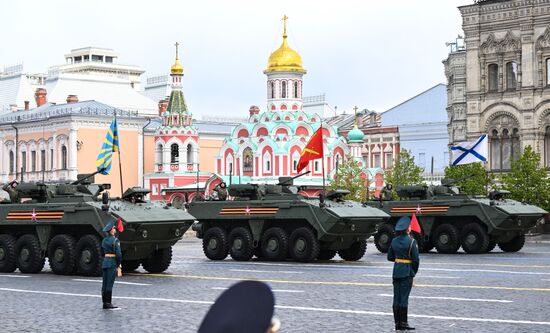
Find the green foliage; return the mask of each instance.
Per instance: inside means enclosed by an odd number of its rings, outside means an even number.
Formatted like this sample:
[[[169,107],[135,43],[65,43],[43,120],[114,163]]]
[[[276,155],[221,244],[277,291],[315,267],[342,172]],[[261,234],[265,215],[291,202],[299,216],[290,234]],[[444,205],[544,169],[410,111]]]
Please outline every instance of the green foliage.
[[[331,181],[328,186],[329,190],[340,189],[344,189],[350,191],[350,194],[345,197],[346,200],[362,201],[366,200],[367,188],[365,184],[365,179],[361,177],[362,172],[362,168],[357,160],[350,156],[347,156],[344,160],[338,167],[335,177]]]
[[[461,189],[465,194],[474,195],[487,195],[487,192],[494,187],[494,175],[491,173],[487,173],[482,163],[473,163],[469,164],[452,166],[447,166],[445,169],[445,178],[451,178],[456,181],[455,185],[461,188]]]
[[[393,168],[391,171],[387,171],[384,176],[386,184],[390,183],[393,185],[394,197],[397,197],[397,193],[395,191],[397,186],[418,185],[425,184],[422,175],[423,169],[415,164],[414,158],[409,151],[405,149],[401,149],[398,156]]]
[[[512,162],[511,172],[502,176],[503,188],[511,192],[511,198],[520,201],[538,206],[548,211],[550,208],[550,190],[549,188],[550,182],[545,168],[540,167],[540,155],[534,152],[531,146],[527,146],[520,158]]]

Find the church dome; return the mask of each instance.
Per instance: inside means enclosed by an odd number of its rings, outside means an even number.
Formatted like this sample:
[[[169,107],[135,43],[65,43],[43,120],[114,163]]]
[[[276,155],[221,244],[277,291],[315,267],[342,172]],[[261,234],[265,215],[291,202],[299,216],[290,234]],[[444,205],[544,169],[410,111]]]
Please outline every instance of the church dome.
[[[271,54],[268,60],[267,69],[263,72],[266,74],[276,72],[295,72],[306,73],[305,69],[303,68],[302,59],[300,55],[296,51],[289,47],[287,42],[286,23],[286,15],[284,21],[284,26],[283,41],[280,47]]]
[[[350,143],[351,142],[362,142],[364,137],[364,133],[355,125],[353,129],[348,133],[347,137]]]
[[[171,74],[174,75],[182,75],[183,73],[184,68],[183,67],[179,61],[180,60],[176,58],[175,64],[171,66]]]

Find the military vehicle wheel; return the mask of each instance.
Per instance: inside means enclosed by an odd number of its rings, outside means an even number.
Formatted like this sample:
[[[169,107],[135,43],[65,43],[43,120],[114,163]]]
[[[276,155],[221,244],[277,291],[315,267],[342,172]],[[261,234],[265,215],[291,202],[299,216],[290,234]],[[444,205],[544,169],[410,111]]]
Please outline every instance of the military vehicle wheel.
[[[517,252],[522,249],[525,243],[525,235],[523,234],[514,238],[508,242],[500,243],[498,243],[499,248],[503,251],[506,252]]]
[[[496,247],[497,243],[493,241],[490,241],[489,244],[487,251],[487,252],[491,252]]]
[[[329,260],[333,259],[337,252],[336,250],[320,250],[317,260]]]
[[[456,253],[460,246],[458,229],[454,226],[450,224],[445,223],[437,227],[434,238],[434,244],[438,252],[448,254]]]
[[[6,234],[2,234],[0,237],[0,273],[10,273],[15,271],[17,267],[16,260],[16,248],[15,250],[16,239],[11,235]]]
[[[387,253],[390,246],[392,240],[395,235],[394,226],[388,223],[384,223],[379,227],[377,232],[374,236],[374,242],[377,249],[382,253]]]
[[[316,236],[313,231],[309,228],[305,227],[301,227],[293,231],[290,236],[290,249],[289,247],[290,256],[293,260],[301,262],[307,262],[315,260],[319,255],[320,249],[320,245],[318,240]]]
[[[172,246],[167,248],[162,248],[157,250],[149,257],[143,261],[142,265],[144,269],[150,273],[161,273],[165,271],[170,266],[172,258]]]
[[[141,264],[141,261],[139,260],[123,260],[121,264],[122,268],[121,266],[123,272],[132,272],[138,269]]]
[[[77,243],[76,248],[77,258],[76,265],[78,273],[85,276],[100,276],[102,272],[102,264],[100,248],[100,242],[98,238],[94,235],[86,235],[81,237]]]
[[[247,261],[251,259],[254,255],[252,246],[253,238],[251,232],[247,228],[243,227],[236,227],[230,232],[229,237],[230,254],[233,259],[239,261]]]
[[[45,258],[42,257],[40,245],[38,237],[31,234],[27,234],[20,237],[16,242],[15,249],[17,256],[17,265],[19,269],[22,273],[36,273],[40,272],[43,268],[45,263]]]
[[[76,241],[72,236],[65,234],[60,234],[52,238],[48,247],[48,259],[51,270],[56,274],[65,275],[73,274],[76,261]]]
[[[364,255],[366,251],[367,245],[366,239],[361,241],[355,242],[349,247],[351,248],[339,250],[338,253],[341,258],[347,261],[356,261],[361,259]]]
[[[482,226],[475,222],[468,224],[462,228],[460,236],[460,240],[462,247],[464,251],[471,254],[475,254],[486,253],[489,246],[490,241],[489,237],[487,233]]]
[[[227,236],[224,230],[218,227],[214,227],[207,230],[204,235],[203,240],[203,251],[206,257],[212,260],[222,260],[226,258],[228,254],[228,243]]]
[[[288,236],[285,230],[281,228],[277,227],[272,227],[267,230],[261,237],[261,244],[262,254],[263,258],[267,260],[278,261],[287,259],[289,247],[289,241]]]
[[[419,252],[423,253],[427,253],[431,251],[434,247],[434,246],[433,242],[429,239],[423,239],[425,240],[421,240],[418,242],[419,246]]]

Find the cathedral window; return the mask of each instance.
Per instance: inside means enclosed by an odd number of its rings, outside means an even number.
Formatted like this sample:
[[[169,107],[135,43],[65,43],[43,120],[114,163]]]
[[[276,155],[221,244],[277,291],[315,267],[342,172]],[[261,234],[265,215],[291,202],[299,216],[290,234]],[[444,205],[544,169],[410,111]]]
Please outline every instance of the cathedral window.
[[[380,154],[378,153],[374,154],[373,155],[373,167],[378,168],[380,168],[381,167],[381,163]]]
[[[187,152],[186,150],[187,158],[187,163],[189,164],[194,163],[193,154],[193,146],[190,144],[188,144],[187,147]]]
[[[294,87],[293,91],[294,89],[294,96],[292,97],[297,98],[298,98],[298,83],[296,80],[293,84]]]
[[[286,81],[282,81],[281,86],[281,98],[286,98],[287,96],[287,83]]]
[[[369,166],[369,156],[370,155],[366,154],[364,155],[363,156],[363,167],[368,168]]]
[[[497,131],[496,129],[492,130],[489,138],[490,142],[490,157],[491,169],[497,171],[503,171],[510,170],[512,161],[519,158],[520,151],[519,132],[517,128],[515,128],[511,131],[505,127],[501,132]]]
[[[517,64],[514,62],[508,62],[506,65],[506,89],[509,90],[515,90],[517,86]]]
[[[550,166],[550,126],[547,126],[545,130],[544,143],[544,155],[545,165],[548,169]],[[10,157],[11,159],[11,154]]]
[[[67,160],[67,148],[64,144],[61,148],[61,161],[62,167],[60,168],[66,170],[67,168],[68,161]]]
[[[385,156],[385,167],[386,169],[390,169],[393,168],[393,154],[391,153],[386,153]]]
[[[292,170],[293,172],[297,172],[297,170],[298,162],[300,158],[300,153],[299,155],[298,151],[295,151],[292,156]]]
[[[14,155],[13,151],[10,150],[9,155],[9,173],[12,174],[13,174],[15,169],[14,160]]]
[[[489,87],[489,92],[496,92],[498,89],[498,65],[496,64],[490,64],[488,67]]]
[[[36,171],[36,152],[37,151],[33,150],[31,152],[31,171],[34,172]]]
[[[269,84],[270,90],[270,97],[271,99],[275,98],[275,88],[274,83],[272,80]]]
[[[171,145],[170,149],[171,153],[171,163],[178,163],[179,161],[179,145],[175,143]]]
[[[314,172],[318,172],[317,173],[321,171],[320,165],[320,161],[319,160],[315,160],[314,163]]]
[[[163,164],[163,148],[162,144],[159,144],[157,147],[157,157],[156,159],[158,164]]]
[[[243,150],[243,171],[246,172],[252,172],[253,170],[253,156],[252,149],[248,147]]]
[[[341,158],[340,154],[336,154],[335,163],[335,168],[337,172],[338,170],[339,166],[340,168],[341,162]]]
[[[46,169],[46,150],[44,149],[41,150],[40,159],[41,159],[40,161],[41,171],[45,171]]]

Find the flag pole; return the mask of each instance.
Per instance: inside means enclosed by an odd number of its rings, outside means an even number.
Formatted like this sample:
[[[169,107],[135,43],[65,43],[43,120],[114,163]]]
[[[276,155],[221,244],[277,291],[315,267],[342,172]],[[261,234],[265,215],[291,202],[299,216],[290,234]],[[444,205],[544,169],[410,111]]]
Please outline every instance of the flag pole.
[[[324,148],[323,129],[323,123],[321,118],[321,140],[322,146],[321,144],[322,154],[322,179],[323,193],[323,197],[326,193],[325,186],[325,165]]]
[[[118,148],[117,148],[119,160],[119,174],[120,178],[121,194],[121,198],[124,192],[123,187],[123,183],[122,170],[121,163],[120,144],[120,137],[118,131],[118,123],[116,113],[116,109],[114,110],[114,114],[116,125],[117,134],[116,132],[117,138],[117,140]]]

